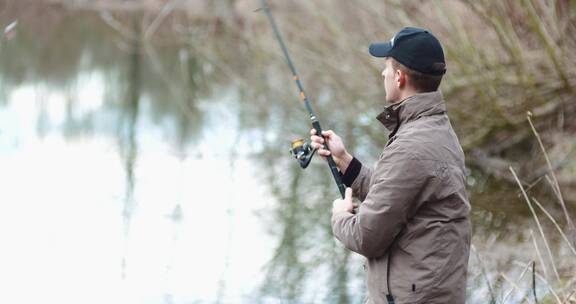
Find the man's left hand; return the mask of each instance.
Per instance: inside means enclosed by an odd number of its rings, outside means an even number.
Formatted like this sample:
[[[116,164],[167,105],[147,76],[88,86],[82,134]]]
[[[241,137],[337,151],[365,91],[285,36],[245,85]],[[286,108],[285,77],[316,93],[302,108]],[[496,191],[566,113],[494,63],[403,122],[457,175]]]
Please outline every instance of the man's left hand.
[[[354,208],[358,205],[352,202],[352,188],[348,187],[345,192],[345,198],[343,199],[338,199],[334,200],[333,205],[332,214],[337,213],[345,211],[345,212],[352,213]]]

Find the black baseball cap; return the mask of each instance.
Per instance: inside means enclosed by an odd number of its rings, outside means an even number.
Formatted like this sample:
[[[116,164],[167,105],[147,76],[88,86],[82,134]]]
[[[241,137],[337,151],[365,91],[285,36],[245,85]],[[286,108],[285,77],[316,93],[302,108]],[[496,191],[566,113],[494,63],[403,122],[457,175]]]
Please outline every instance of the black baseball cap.
[[[369,51],[372,56],[379,57],[391,57],[410,69],[426,74],[433,75],[443,75],[446,71],[446,67],[443,49],[437,38],[432,35],[429,31],[423,29],[411,27],[405,27],[394,36],[390,41],[373,43],[369,46]]]

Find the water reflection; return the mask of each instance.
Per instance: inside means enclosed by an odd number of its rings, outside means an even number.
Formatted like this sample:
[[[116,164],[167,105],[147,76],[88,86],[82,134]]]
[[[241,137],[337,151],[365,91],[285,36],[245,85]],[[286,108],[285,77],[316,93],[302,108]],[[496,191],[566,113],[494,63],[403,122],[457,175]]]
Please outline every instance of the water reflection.
[[[127,241],[129,237],[131,218],[134,212],[135,206],[133,195],[135,183],[134,178],[134,168],[138,152],[136,140],[137,138],[137,127],[140,103],[141,77],[141,51],[142,37],[140,29],[138,16],[132,16],[133,31],[131,37],[131,41],[129,57],[128,82],[126,114],[127,118],[126,123],[120,134],[123,157],[125,160],[126,182],[126,192],[124,202],[124,207],[122,213],[124,229],[124,236]],[[126,278],[126,266],[127,262],[125,254],[122,258],[122,278]]]
[[[100,13],[50,9],[38,22],[33,22],[38,15],[20,17],[18,36],[2,47],[0,58],[1,96],[0,154],[6,169],[1,181],[19,184],[19,188],[47,186],[52,219],[59,222],[65,216],[75,217],[53,232],[80,229],[79,235],[59,238],[56,247],[68,248],[97,239],[98,245],[72,251],[73,267],[82,267],[86,260],[107,251],[94,265],[104,265],[105,271],[93,266],[88,273],[97,273],[94,283],[108,281],[102,302],[137,303],[362,303],[364,292],[362,259],[346,250],[332,238],[329,215],[332,200],[339,195],[322,160],[316,160],[303,172],[287,154],[290,137],[307,135],[309,129],[307,116],[296,98],[283,62],[270,47],[264,48],[233,29],[231,23],[200,23],[184,28],[177,22],[156,29],[162,35],[144,40],[143,12],[107,15],[130,30],[120,32],[103,21]],[[530,221],[529,214],[513,186],[496,182],[472,171],[474,242],[489,268],[503,270],[514,261],[528,262],[531,243],[531,232],[525,228]],[[310,88],[315,108],[324,125],[342,134],[350,149],[367,164],[372,163],[387,138],[382,127],[372,119],[381,110],[373,103],[339,104],[340,109],[333,109],[333,100],[347,100],[350,96],[316,81]],[[470,303],[482,303],[486,289],[479,258],[472,256],[470,272]],[[44,172],[33,180],[12,179],[32,158]],[[37,204],[40,197],[9,192],[2,198],[12,202]],[[83,184],[76,195],[66,196],[67,189],[50,180],[52,175],[73,186]],[[65,302],[76,302],[96,290],[87,288],[66,298]],[[89,276],[60,266],[71,274],[66,283]],[[32,265],[53,274],[61,269],[37,265]],[[14,114],[29,117],[25,122],[9,120]],[[7,231],[23,225],[8,221]],[[58,157],[45,157],[41,152],[62,154]],[[38,243],[32,234],[21,237]],[[2,211],[15,213],[7,203]],[[32,224],[48,223],[33,217]],[[13,277],[23,270],[11,268]],[[41,280],[32,286],[48,284]],[[12,236],[10,244],[19,242]],[[88,162],[86,170],[78,169]]]

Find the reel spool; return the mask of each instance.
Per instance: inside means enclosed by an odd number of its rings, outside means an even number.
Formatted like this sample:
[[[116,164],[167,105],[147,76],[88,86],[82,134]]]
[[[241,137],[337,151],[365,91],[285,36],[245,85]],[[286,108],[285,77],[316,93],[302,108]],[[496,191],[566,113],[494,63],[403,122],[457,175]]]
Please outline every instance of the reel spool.
[[[313,156],[317,149],[313,149],[311,145],[308,141],[304,141],[304,139],[296,139],[291,142],[291,148],[289,151],[293,157],[297,160],[301,168],[305,169],[309,164]]]

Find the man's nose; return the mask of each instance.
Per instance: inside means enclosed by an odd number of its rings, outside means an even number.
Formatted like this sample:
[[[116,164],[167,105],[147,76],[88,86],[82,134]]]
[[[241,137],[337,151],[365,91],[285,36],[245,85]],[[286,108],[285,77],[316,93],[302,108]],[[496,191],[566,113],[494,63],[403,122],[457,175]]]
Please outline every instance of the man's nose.
[[[383,78],[385,75],[385,70],[382,70],[381,75]]]

